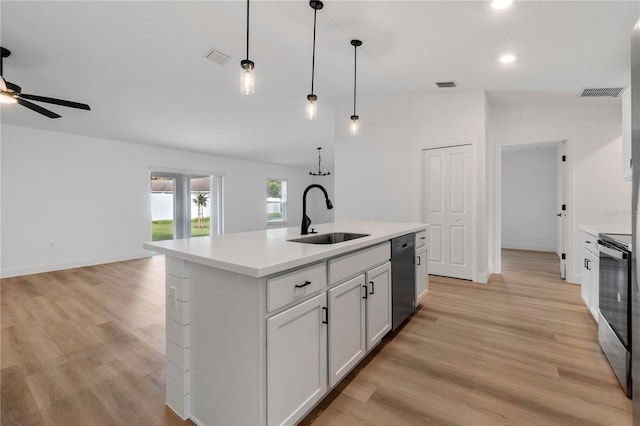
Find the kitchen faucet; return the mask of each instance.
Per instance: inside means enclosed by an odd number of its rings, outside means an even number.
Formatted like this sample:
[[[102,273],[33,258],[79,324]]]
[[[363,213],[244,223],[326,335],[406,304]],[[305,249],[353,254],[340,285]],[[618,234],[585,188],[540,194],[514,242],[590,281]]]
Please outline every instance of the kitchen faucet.
[[[326,189],[322,186],[318,184],[311,184],[304,190],[303,197],[303,214],[301,228],[301,235],[306,235],[309,233],[308,230],[311,223],[311,219],[306,215],[306,197],[309,190],[313,188],[317,188],[321,190],[324,194],[326,202],[327,209],[332,210],[333,206],[328,196]]]

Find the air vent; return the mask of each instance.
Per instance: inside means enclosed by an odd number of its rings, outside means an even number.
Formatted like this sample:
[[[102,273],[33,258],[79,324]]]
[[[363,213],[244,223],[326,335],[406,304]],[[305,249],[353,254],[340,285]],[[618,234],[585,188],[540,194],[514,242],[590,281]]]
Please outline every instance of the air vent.
[[[232,58],[231,56],[223,53],[215,49],[211,49],[204,57],[206,59],[212,62],[221,66],[223,66],[227,64]]]
[[[618,97],[621,92],[625,88],[617,87],[615,88],[584,88],[578,97]]]
[[[435,84],[440,88],[453,88],[457,87],[457,83],[454,81],[445,81],[441,82],[436,82]]]

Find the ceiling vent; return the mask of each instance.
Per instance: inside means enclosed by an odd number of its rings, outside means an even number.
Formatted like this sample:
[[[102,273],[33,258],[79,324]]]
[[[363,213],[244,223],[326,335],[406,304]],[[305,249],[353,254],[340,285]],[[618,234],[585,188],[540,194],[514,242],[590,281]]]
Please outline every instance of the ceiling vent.
[[[457,83],[454,81],[445,81],[441,82],[436,82],[437,87],[442,88],[453,88],[457,87]]]
[[[223,53],[215,49],[210,49],[212,50],[208,51],[204,58],[212,62],[221,66],[223,66],[227,64],[232,58],[231,56]]]
[[[616,87],[614,88],[584,88],[578,97],[618,97],[621,92],[625,89],[620,87]]]

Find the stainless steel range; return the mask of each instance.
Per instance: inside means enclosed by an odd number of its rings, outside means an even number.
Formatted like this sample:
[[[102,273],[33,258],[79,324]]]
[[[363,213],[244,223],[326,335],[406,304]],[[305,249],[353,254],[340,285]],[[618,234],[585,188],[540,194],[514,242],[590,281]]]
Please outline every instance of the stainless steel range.
[[[630,300],[632,236],[627,234],[601,234],[598,242],[599,252],[599,310],[598,333],[599,343],[627,396],[631,397],[631,298]]]

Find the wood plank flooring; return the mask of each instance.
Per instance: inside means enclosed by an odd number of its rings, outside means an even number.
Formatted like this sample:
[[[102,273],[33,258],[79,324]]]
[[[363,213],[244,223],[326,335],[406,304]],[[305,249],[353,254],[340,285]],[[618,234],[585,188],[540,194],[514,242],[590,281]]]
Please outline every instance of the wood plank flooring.
[[[164,405],[165,369],[164,258],[158,257],[0,280],[1,297],[0,425],[170,425],[193,424],[181,420]]]
[[[555,254],[512,250],[504,250],[503,255],[503,275],[493,277],[488,285],[431,276],[429,293],[422,299],[422,307],[406,325],[353,372],[303,421],[304,425],[511,425],[632,425],[631,401],[626,398],[598,345],[595,325],[581,299],[579,286],[568,284],[559,278],[559,263]]]
[[[428,424],[473,425],[594,425],[631,425],[631,402],[624,395],[598,346],[595,326],[581,300],[578,287],[558,279],[556,255],[508,250],[504,252],[502,276],[494,276],[488,285],[431,276],[429,291],[419,312],[394,336],[388,339],[301,423],[307,425],[424,425]],[[164,258],[159,257],[0,280],[1,300],[0,425],[187,425],[164,406]]]

